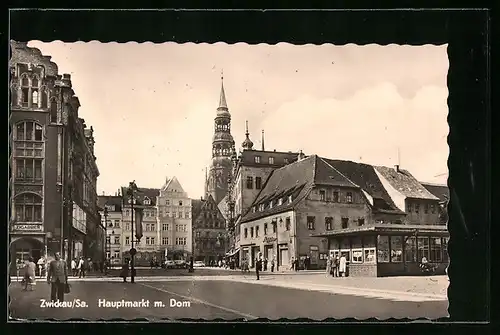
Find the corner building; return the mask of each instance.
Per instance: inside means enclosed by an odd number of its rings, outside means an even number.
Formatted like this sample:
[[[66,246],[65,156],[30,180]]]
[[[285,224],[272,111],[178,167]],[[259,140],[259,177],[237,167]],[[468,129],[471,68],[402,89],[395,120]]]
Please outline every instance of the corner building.
[[[9,189],[9,239],[11,260],[23,260],[30,256],[36,260],[47,253],[51,257],[56,251],[60,251],[65,259],[81,255],[101,261],[103,252],[99,237],[103,235],[97,208],[96,182],[99,174],[94,153],[94,140],[92,127],[88,128],[78,114],[80,104],[72,89],[71,78],[69,74],[59,75],[57,65],[35,48],[28,47],[26,43],[11,41],[10,45],[11,57],[9,62],[10,72],[9,168],[10,172]]]

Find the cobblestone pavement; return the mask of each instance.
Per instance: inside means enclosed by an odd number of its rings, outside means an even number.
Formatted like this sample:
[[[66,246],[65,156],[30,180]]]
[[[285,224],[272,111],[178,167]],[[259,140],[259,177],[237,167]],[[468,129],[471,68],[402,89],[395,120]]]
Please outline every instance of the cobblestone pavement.
[[[73,318],[83,318],[89,320],[107,320],[117,318],[128,320],[139,318],[145,318],[153,321],[165,318],[175,320],[187,318],[211,320],[220,318],[226,320],[268,318],[273,320],[283,318],[306,318],[321,320],[331,317],[339,319],[348,318],[366,319],[372,317],[382,319],[393,318],[429,318],[434,319],[447,316],[447,301],[404,302],[326,292],[311,291],[223,280],[188,280],[183,281],[122,283],[118,282],[111,283],[103,281],[91,282],[72,282],[72,292],[64,297],[66,301],[85,303],[87,307],[77,308],[53,308],[41,306],[42,299],[48,299],[51,287],[45,282],[38,282],[34,291],[21,291],[20,283],[12,283],[10,290],[11,302],[9,310],[11,318],[26,319],[53,319],[66,320]],[[122,301],[137,302],[135,306],[125,308],[99,307],[99,300],[109,302]],[[172,307],[171,302],[178,302]],[[149,306],[144,305],[149,300]]]

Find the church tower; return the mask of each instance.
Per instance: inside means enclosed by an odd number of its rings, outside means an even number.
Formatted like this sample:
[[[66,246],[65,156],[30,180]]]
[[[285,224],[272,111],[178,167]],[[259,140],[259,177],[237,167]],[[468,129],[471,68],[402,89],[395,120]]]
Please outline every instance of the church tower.
[[[226,100],[223,82],[223,76],[221,76],[221,87],[219,103],[216,116],[214,120],[214,134],[212,140],[212,161],[207,175],[206,188],[206,197],[211,194],[218,205],[228,192],[228,186],[230,175],[232,168],[232,155],[235,150],[235,143],[231,133],[231,116],[229,112]]]

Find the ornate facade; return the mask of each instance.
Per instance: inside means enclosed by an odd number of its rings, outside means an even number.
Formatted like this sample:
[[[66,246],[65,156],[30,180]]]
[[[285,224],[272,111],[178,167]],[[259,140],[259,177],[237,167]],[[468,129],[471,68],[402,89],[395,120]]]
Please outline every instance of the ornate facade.
[[[82,255],[98,260],[103,256],[103,243],[98,237],[103,235],[97,208],[96,180],[100,173],[95,163],[93,129],[86,127],[84,120],[78,117],[79,100],[73,93],[70,74],[59,75],[57,65],[35,48],[28,47],[26,43],[11,41],[10,78],[10,120],[9,124],[10,146],[9,168],[10,174],[9,190],[10,194],[10,250],[12,259],[25,259],[30,256],[36,259],[46,254],[51,255],[57,251],[61,251],[66,259]]]

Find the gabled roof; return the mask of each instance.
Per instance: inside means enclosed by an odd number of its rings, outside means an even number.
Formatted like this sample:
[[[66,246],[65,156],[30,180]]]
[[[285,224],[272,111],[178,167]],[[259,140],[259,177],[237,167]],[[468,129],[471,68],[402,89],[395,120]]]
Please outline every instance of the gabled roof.
[[[146,205],[149,206],[155,206],[156,204],[157,197],[159,194],[160,190],[155,188],[138,188],[138,190],[135,195],[136,203],[138,205],[143,205],[145,198],[147,198],[151,201],[150,205]],[[128,205],[127,187],[121,187],[121,192],[124,205]]]
[[[218,206],[219,210],[223,216],[226,221],[228,219],[227,215],[229,209],[227,201],[228,203],[229,194],[225,194],[227,195],[221,200],[217,206]]]
[[[440,200],[431,193],[414,178],[407,170],[401,169],[396,170],[392,168],[381,166],[374,167],[389,183],[392,187],[403,195],[408,198],[423,199],[436,200]]]
[[[250,209],[243,217],[242,222],[249,221],[288,210],[292,208],[306,196],[315,185],[329,185],[343,187],[357,188],[359,187],[321,158],[316,155],[311,156],[280,168],[273,171],[267,180],[263,188],[257,196]],[[282,198],[283,204],[270,207],[269,202],[278,198]],[[265,206],[263,211],[252,211],[252,207],[261,205]],[[288,202],[288,195],[292,195],[292,203]]]
[[[328,159],[323,157],[323,160],[329,164],[361,188],[373,198],[373,206],[375,210],[390,211],[399,211],[389,194],[384,187],[379,178],[372,165],[350,161]]]
[[[205,201],[204,199],[194,199],[191,201],[192,209],[192,217],[195,221],[200,214]]]
[[[439,184],[435,184],[423,182],[419,183],[423,186],[431,193],[442,201],[448,201],[450,196],[449,193],[449,189],[447,185]]]

